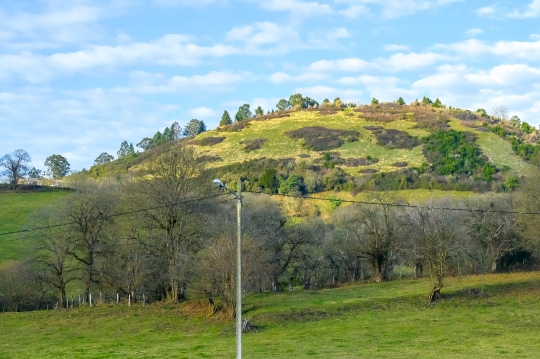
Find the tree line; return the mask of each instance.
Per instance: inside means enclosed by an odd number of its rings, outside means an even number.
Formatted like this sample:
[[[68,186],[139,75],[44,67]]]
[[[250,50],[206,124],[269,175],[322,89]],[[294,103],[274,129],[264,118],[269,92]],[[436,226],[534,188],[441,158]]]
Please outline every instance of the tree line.
[[[62,205],[42,209],[34,215],[29,228],[42,228],[22,237],[35,250],[29,259],[2,267],[0,275],[0,305],[9,310],[35,309],[56,303],[61,307],[68,305],[69,294],[78,291],[87,304],[92,292],[135,298],[137,293],[144,293],[149,300],[173,303],[190,298],[207,298],[211,302],[220,300],[223,310],[232,316],[235,308],[235,265],[236,215],[232,198],[211,188],[212,174],[196,156],[192,148],[182,147],[162,154],[131,177],[122,181],[94,182],[81,173],[71,176],[70,187],[76,189]],[[495,272],[512,268],[529,267],[537,263],[539,217],[516,213],[538,211],[539,197],[533,186],[524,186],[520,192],[509,195],[461,202],[441,199],[410,205],[388,193],[374,193],[370,203],[348,205],[337,198],[332,199],[333,211],[324,219],[316,215],[301,217],[292,216],[276,201],[271,201],[266,194],[245,193],[243,199],[243,287],[246,293],[283,290],[291,285],[311,290],[369,279],[378,282],[392,280],[402,271],[416,277],[431,276],[434,287],[442,287],[446,275]],[[296,203],[302,199],[288,199]]]

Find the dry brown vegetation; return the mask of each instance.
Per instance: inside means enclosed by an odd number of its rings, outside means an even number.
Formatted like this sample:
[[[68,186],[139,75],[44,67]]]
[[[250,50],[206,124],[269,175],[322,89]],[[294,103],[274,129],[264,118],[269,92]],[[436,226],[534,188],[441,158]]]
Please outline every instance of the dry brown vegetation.
[[[260,149],[263,144],[269,140],[265,138],[254,138],[256,139],[245,140],[241,141],[246,151],[251,151]]]
[[[393,129],[381,129],[377,130],[372,130],[373,134],[377,137],[377,144],[386,148],[392,149],[399,148],[407,148],[409,149],[418,146],[420,143],[418,139],[410,135],[406,132]]]
[[[226,138],[224,137],[205,137],[199,140],[192,140],[188,143],[192,145],[205,146],[212,146],[217,144],[221,142]]]
[[[306,127],[291,131],[285,132],[285,135],[294,139],[304,139],[306,147],[316,151],[322,151],[341,147],[344,142],[343,137],[346,137],[347,141],[351,142],[358,139],[359,135],[359,131],[349,131],[337,129],[330,129],[319,126],[312,126],[310,127]]]

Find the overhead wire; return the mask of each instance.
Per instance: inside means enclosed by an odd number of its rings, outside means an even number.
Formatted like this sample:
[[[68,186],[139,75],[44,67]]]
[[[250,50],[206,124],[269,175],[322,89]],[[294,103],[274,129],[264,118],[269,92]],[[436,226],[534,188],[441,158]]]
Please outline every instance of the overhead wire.
[[[104,216],[100,217],[103,219],[107,219],[114,218],[131,214],[139,213],[148,211],[170,207],[188,203],[201,201],[226,195],[230,193],[221,193],[204,197],[195,198],[170,204],[163,205],[122,212]],[[8,235],[24,233],[35,231],[60,227],[71,225],[77,223],[75,220],[70,222],[65,222],[52,225],[31,228],[15,231],[0,233],[0,236],[4,236]]]

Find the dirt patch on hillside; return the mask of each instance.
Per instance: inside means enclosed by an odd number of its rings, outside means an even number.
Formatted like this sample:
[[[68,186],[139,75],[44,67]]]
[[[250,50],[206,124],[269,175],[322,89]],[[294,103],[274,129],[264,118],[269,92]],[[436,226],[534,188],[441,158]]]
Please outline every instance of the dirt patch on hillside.
[[[372,132],[375,136],[377,140],[377,144],[386,148],[391,149],[410,149],[417,146],[421,143],[417,138],[413,137],[406,132],[393,129],[380,129],[378,130],[373,130]]]
[[[246,151],[252,151],[260,149],[262,145],[268,141],[268,139],[264,138],[254,138],[256,139],[245,140],[241,141]]]

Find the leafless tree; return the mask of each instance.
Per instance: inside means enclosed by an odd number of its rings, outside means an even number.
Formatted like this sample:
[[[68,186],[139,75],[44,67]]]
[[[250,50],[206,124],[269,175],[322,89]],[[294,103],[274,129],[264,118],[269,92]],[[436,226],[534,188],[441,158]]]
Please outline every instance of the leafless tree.
[[[60,308],[67,306],[66,288],[69,283],[77,279],[77,274],[78,270],[71,254],[75,248],[75,243],[71,241],[70,233],[61,228],[52,226],[60,222],[64,219],[55,208],[50,207],[41,210],[35,215],[32,224],[38,227],[50,227],[37,232],[37,244],[34,259],[39,270],[37,275],[38,279],[53,287],[58,292]]]
[[[463,219],[458,212],[452,212],[436,208],[449,205],[446,203],[432,203],[428,203],[432,208],[420,208],[415,211],[409,212],[408,220],[412,229],[411,234],[416,236],[419,240],[418,245],[421,246],[422,256],[429,270],[433,283],[434,287],[441,288],[443,285],[443,281],[450,264],[453,259],[457,258],[460,253],[464,249],[461,240],[465,237],[465,232],[462,225]]]
[[[385,281],[389,279],[390,274],[397,258],[397,253],[400,248],[400,241],[402,233],[401,223],[399,219],[400,213],[397,207],[392,205],[393,198],[378,196],[372,205],[351,206],[350,212],[347,216],[346,221],[351,235],[357,242],[358,247],[361,254],[371,266],[373,273],[373,279],[377,282]]]
[[[72,186],[76,186],[76,193],[68,199],[65,207],[66,219],[71,222],[70,229],[70,240],[73,246],[69,252],[79,264],[84,288],[84,298],[88,298],[90,291],[92,285],[99,283],[100,271],[99,262],[104,256],[104,244],[110,238],[108,235],[114,219],[112,216],[117,210],[118,201],[115,197],[115,193],[104,186],[100,186],[88,181],[83,181],[78,183],[73,183]]]
[[[31,306],[39,305],[39,301],[43,294],[39,282],[36,278],[32,269],[29,264],[21,261],[14,261],[3,265],[0,269],[0,300],[9,310],[17,312],[23,310],[25,306]]]
[[[494,116],[501,120],[507,120],[508,113],[508,109],[503,105],[498,105],[494,107],[493,112]]]
[[[27,175],[30,169],[28,165],[31,161],[31,157],[26,151],[22,149],[18,149],[11,154],[7,154],[0,158],[0,168],[4,168],[0,171],[0,175],[4,176],[8,179],[10,184],[10,188],[14,190],[18,185],[19,181]]]
[[[506,201],[501,199],[490,201],[468,201],[466,204],[469,211],[465,223],[473,245],[469,250],[469,254],[478,264],[484,272],[488,270],[493,273],[499,270],[501,266],[500,260],[507,254],[520,247],[520,242],[517,228],[518,224],[513,214],[509,213],[502,213],[499,211],[512,211],[512,205]]]
[[[189,269],[189,264],[200,247],[202,230],[199,222],[195,220],[198,212],[198,201],[205,188],[205,184],[201,182],[201,176],[204,172],[203,164],[197,160],[194,150],[189,147],[180,147],[161,154],[144,168],[128,190],[131,195],[131,202],[134,207],[140,208],[140,204],[152,209],[143,212],[139,220],[141,225],[139,233],[144,245],[154,257],[164,276],[163,281],[166,297],[169,302],[176,303],[184,293],[185,287],[184,283],[186,278],[185,271]]]

